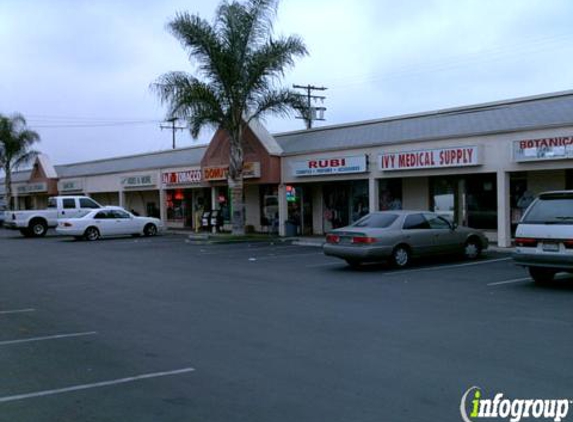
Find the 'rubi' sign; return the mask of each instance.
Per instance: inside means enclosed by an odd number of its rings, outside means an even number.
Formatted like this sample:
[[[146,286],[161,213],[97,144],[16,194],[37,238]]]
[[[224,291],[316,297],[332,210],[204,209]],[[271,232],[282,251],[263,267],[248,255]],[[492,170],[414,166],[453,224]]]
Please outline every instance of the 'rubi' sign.
[[[364,154],[359,156],[338,157],[323,159],[313,159],[301,161],[298,161],[291,163],[291,168],[293,176],[310,176],[331,175],[367,172],[367,158]]]
[[[551,160],[573,158],[573,136],[565,136],[561,137],[544,138],[521,140],[513,142],[513,155],[514,161],[519,162]]]
[[[455,147],[390,153],[384,153],[379,155],[379,167],[382,171],[403,170],[432,168],[455,167],[474,166],[482,164],[478,146],[470,146],[468,147]]]
[[[194,184],[202,182],[202,174],[200,168],[195,168],[182,171],[174,172],[168,172],[162,174],[162,183],[165,185],[175,185]]]

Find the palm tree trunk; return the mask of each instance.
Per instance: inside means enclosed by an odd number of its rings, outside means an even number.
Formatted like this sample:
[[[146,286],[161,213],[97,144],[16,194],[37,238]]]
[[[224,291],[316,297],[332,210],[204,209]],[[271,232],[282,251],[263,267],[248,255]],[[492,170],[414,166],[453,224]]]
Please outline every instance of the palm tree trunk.
[[[244,194],[243,171],[243,160],[244,156],[242,146],[242,124],[231,135],[230,142],[230,154],[228,178],[228,183],[230,191],[232,215],[232,235],[245,235],[245,213]]]

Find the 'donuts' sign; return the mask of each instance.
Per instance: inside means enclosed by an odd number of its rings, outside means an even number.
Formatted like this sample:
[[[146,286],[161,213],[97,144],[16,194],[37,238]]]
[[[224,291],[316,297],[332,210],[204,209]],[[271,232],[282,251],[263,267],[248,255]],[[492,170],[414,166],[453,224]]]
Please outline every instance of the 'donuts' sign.
[[[482,164],[478,146],[471,146],[467,147],[457,147],[434,149],[379,154],[379,168],[383,171],[404,170],[434,168],[474,166]]]
[[[366,154],[357,156],[338,157],[325,159],[313,159],[294,162],[290,164],[292,175],[300,177],[301,176],[318,176],[343,174],[362,173],[368,170]]]
[[[228,166],[215,166],[211,167],[203,167],[203,179],[207,181],[227,180],[228,172]],[[243,165],[243,178],[261,178],[261,167],[259,162],[245,162]]]
[[[547,160],[566,159],[573,158],[573,136],[566,136],[562,137],[544,138],[513,141],[513,155],[514,161],[519,162],[538,161]]]

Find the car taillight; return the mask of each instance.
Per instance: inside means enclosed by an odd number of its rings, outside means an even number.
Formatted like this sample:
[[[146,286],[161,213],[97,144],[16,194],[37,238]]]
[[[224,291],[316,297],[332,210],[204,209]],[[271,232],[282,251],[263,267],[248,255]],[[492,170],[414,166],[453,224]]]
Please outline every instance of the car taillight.
[[[340,241],[340,237],[336,235],[332,234],[328,234],[326,237],[326,242],[329,243],[339,243]]]
[[[538,243],[538,239],[528,238],[516,238],[515,241],[516,246],[521,247],[536,247]]]
[[[573,249],[573,240],[565,240],[563,241],[565,248],[569,249]]]
[[[364,236],[358,236],[352,238],[352,243],[355,244],[371,244],[376,242],[376,238]]]

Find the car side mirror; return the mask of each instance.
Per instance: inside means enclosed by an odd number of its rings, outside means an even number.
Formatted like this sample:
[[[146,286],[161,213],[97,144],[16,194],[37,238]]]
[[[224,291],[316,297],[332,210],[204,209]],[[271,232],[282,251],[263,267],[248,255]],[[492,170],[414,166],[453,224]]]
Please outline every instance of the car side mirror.
[[[451,226],[451,230],[456,230],[458,226],[458,224],[454,222],[453,222],[449,225]]]

